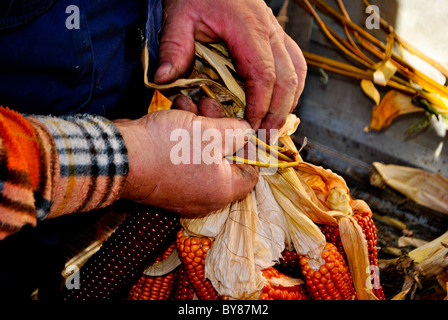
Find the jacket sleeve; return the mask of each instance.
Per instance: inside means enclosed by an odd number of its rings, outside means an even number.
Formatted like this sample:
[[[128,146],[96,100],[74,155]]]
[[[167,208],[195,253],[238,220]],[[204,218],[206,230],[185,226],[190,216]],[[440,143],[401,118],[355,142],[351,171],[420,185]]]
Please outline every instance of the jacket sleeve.
[[[60,117],[34,116],[24,116],[7,108],[0,107],[0,240],[17,231],[26,224],[35,225],[42,220],[72,213],[88,211],[105,207],[117,200],[123,188],[128,171],[128,158],[123,139],[113,123],[99,116],[83,115]]]

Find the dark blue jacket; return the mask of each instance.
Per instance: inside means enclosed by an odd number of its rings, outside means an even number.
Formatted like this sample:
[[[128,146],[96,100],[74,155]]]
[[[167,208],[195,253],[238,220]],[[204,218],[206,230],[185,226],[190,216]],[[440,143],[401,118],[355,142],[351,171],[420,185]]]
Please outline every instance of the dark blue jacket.
[[[151,93],[143,86],[143,72],[141,64],[141,51],[145,36],[149,37],[152,62],[155,66],[157,55],[157,37],[161,24],[161,0],[2,0],[0,4],[0,104],[25,113],[51,114],[56,115],[75,113],[90,113],[102,115],[110,119],[122,117],[129,118],[136,118],[146,113]]]
[[[146,114],[151,93],[144,88],[141,55],[145,37],[148,41],[151,65],[150,70],[154,72],[157,60],[158,44],[157,39],[162,17],[161,0],[0,0],[0,104],[25,113],[58,115],[76,113],[88,113],[102,115],[110,119],[121,118],[136,118]],[[60,298],[61,274],[70,251],[69,240],[85,228],[99,220],[108,210],[98,211],[46,220],[35,228],[26,228],[0,242],[0,301],[7,299],[29,299],[33,291],[38,287],[40,300]]]

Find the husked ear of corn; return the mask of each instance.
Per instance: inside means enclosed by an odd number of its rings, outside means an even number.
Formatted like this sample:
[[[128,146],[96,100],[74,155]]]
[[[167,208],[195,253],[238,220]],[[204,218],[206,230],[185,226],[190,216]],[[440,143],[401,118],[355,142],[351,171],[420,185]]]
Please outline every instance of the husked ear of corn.
[[[307,257],[299,255],[299,263],[305,282],[308,292],[314,300],[353,300],[357,298],[352,282],[352,279],[348,268],[343,257],[334,245],[333,245],[328,242],[322,255],[323,263],[318,270],[315,270],[309,265]]]
[[[261,293],[258,298],[258,300],[307,300],[309,299],[304,286],[304,282],[302,280],[289,277],[281,273],[274,267],[271,267],[262,271],[263,275],[266,278],[267,282],[263,288]]]
[[[332,243],[327,243],[321,257],[323,262],[318,268],[312,267],[309,263],[309,259],[305,256],[299,255],[294,251],[284,250],[280,268],[289,274],[293,274],[296,278],[299,272],[304,281],[308,293],[311,299],[316,300],[352,300],[357,299],[357,295],[353,286],[352,279],[347,265],[343,256]]]
[[[189,236],[185,234],[185,230],[181,229],[178,233],[176,243],[179,256],[185,268],[189,281],[197,296],[201,300],[219,300],[220,296],[213,287],[210,281],[205,278],[204,268],[208,251],[209,252],[212,242],[208,237],[201,237]]]
[[[177,269],[163,276],[152,276],[142,275],[132,287],[130,291],[128,296],[128,300],[168,300],[175,281],[177,277]]]
[[[178,269],[177,267],[173,270],[169,270],[166,274],[153,276],[145,274],[141,275],[137,282],[132,286],[128,295],[128,300],[167,300],[169,297],[175,281],[177,277]],[[169,246],[167,250],[160,255],[155,259],[154,265],[160,265],[160,263],[169,257],[176,247],[176,242]]]
[[[190,282],[185,265],[182,264],[179,268],[177,274],[177,279],[176,279],[172,293],[172,299],[175,300],[193,300],[194,298],[195,292],[193,287]]]
[[[128,288],[129,284],[134,283],[142,273],[146,266],[152,264],[160,253],[165,251],[175,239],[180,226],[177,214],[160,209],[138,204],[132,204],[129,210],[129,216],[123,221],[102,246],[80,269],[80,289],[70,290],[66,289],[64,300],[89,300],[98,299],[107,300],[116,299],[129,292],[123,291]]]

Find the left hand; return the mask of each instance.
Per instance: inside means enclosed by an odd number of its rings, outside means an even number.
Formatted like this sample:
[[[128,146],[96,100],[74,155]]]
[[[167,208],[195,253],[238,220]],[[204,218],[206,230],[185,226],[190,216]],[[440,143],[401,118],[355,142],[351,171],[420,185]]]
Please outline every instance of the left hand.
[[[165,18],[160,45],[159,60],[159,67],[156,72],[154,82],[159,83],[165,83],[173,81],[185,73],[192,63],[195,49],[194,44],[195,40],[202,42],[215,42],[221,40],[227,45],[238,73],[245,81],[246,98],[247,102],[245,118],[251,125],[254,130],[263,129],[279,129],[285,122],[288,115],[296,106],[304,87],[307,66],[305,60],[299,47],[283,30],[277,21],[270,8],[261,0],[165,0],[164,5]]]

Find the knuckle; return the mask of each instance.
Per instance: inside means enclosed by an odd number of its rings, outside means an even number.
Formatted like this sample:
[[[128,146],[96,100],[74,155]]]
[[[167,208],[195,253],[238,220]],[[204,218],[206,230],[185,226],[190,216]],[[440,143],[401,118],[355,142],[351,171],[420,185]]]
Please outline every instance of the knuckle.
[[[278,88],[282,89],[287,92],[289,92],[293,91],[293,92],[297,91],[300,85],[298,76],[295,72],[291,72],[280,79],[279,78],[276,84],[276,88]]]
[[[259,82],[263,83],[264,86],[273,86],[277,80],[277,77],[275,67],[272,65],[266,65],[266,63],[258,73],[258,77],[257,78]]]

